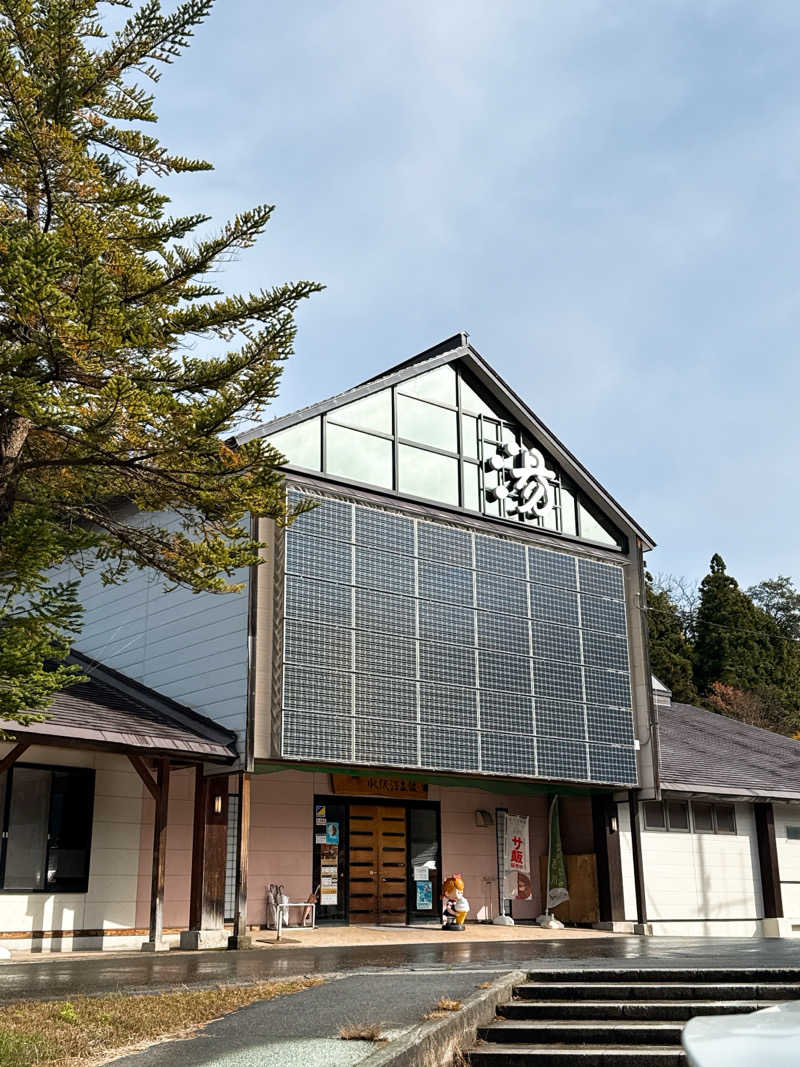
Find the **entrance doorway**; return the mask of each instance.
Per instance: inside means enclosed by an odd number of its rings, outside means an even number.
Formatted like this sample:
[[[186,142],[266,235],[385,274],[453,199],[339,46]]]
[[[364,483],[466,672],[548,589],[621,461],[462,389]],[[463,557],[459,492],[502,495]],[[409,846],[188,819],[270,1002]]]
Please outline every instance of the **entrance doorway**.
[[[351,804],[349,815],[349,918],[351,923],[406,923],[407,872],[406,812],[404,807],[366,804]]]

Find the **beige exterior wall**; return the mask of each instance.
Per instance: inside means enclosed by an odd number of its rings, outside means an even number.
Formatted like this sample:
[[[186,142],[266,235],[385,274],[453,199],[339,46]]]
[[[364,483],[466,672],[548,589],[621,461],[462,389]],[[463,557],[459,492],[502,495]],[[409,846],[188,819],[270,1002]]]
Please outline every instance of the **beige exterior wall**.
[[[725,835],[648,831],[643,828],[641,833],[647,919],[656,935],[753,937],[761,933],[763,912],[757,844],[752,804],[738,803],[736,807],[737,835]],[[630,826],[627,805],[619,805],[619,811],[626,919],[635,921],[636,915]]]
[[[33,746],[25,752],[20,764],[44,764],[95,769],[95,796],[88,891],[84,894],[40,893],[0,894],[0,934],[61,930],[129,930],[136,926],[138,872],[144,787],[129,761],[123,756],[41,746]],[[37,947],[56,947],[50,937],[37,940]],[[0,942],[8,947],[28,947],[9,940],[6,935]],[[0,756],[5,755],[12,746],[3,743],[0,747]],[[111,938],[115,945],[119,946],[118,938]]]
[[[800,935],[800,840],[787,838],[787,826],[800,827],[800,805],[774,804],[774,816],[778,862],[784,915],[788,921],[786,932],[795,935]]]

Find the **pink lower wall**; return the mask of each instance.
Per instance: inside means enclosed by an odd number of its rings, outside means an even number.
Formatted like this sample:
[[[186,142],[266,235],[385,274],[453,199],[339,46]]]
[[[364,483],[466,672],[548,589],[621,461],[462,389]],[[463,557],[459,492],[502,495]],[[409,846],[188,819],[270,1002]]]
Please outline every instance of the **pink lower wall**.
[[[262,926],[266,918],[266,887],[271,881],[283,884],[291,900],[304,900],[312,890],[313,796],[331,794],[328,774],[294,771],[253,776],[248,883],[248,922]],[[513,902],[512,914],[519,919],[533,918],[542,911],[538,873],[539,856],[547,851],[547,797],[506,796],[481,790],[430,786],[429,799],[441,803],[443,876],[456,872],[462,873],[473,919],[489,919],[498,911],[496,827],[476,827],[475,810],[487,810],[494,815],[496,807],[529,817],[533,899]],[[167,850],[164,927],[186,928],[188,920],[192,835],[194,770],[175,771],[171,777]],[[592,852],[591,813],[589,798],[565,798],[561,803],[561,826],[565,852]],[[152,851],[153,801],[146,795],[142,810],[136,926],[148,926]]]

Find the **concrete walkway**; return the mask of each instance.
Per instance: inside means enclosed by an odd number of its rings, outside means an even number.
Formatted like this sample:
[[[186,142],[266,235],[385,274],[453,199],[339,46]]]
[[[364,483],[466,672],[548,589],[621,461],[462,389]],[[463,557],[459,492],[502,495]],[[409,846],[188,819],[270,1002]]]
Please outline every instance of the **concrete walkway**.
[[[532,941],[525,939],[474,942],[465,935],[441,934],[437,943],[332,947],[272,946],[263,951],[171,952],[163,954],[102,954],[80,958],[52,955],[28,962],[12,962],[0,966],[0,1003],[24,999],[53,999],[120,991],[134,993],[185,986],[204,987],[229,983],[244,983],[301,974],[367,974],[371,973],[478,970],[490,975],[520,967],[530,969],[608,964],[681,967],[690,964],[724,967],[786,966],[800,968],[800,939],[650,938],[621,936],[605,937],[562,937]]]

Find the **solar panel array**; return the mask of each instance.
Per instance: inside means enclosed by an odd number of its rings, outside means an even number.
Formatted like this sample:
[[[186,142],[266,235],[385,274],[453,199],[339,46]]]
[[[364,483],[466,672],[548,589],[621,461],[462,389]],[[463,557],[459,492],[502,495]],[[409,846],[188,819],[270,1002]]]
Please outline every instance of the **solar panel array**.
[[[284,601],[282,756],[289,758],[622,784],[637,783],[622,567],[337,499],[314,497],[317,507],[299,517],[287,530]],[[290,504],[304,499],[293,489]]]

